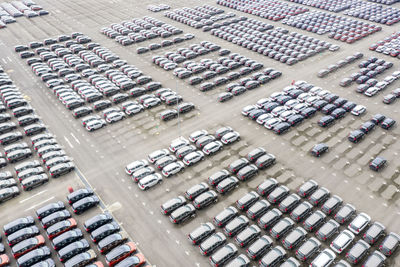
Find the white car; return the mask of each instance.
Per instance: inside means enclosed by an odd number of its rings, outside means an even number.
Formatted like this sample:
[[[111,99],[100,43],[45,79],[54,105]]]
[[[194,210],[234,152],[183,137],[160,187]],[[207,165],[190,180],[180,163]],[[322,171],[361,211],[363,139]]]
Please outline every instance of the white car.
[[[341,254],[350,244],[354,239],[355,237],[353,233],[352,233],[348,230],[343,230],[333,241],[330,245],[331,249],[335,251],[337,254]]]
[[[222,149],[223,145],[220,141],[214,141],[204,146],[203,150],[202,150],[204,154],[209,155],[213,154],[217,152],[221,149]]]
[[[106,124],[106,123],[104,119],[97,119],[99,120],[95,120],[88,122],[90,123],[87,123],[85,128],[89,131],[93,131],[101,128],[107,125]]]
[[[183,163],[188,166],[194,165],[196,163],[204,159],[204,153],[200,151],[195,151],[190,153],[183,158]]]
[[[241,115],[248,116],[249,113],[254,110],[257,109],[257,106],[253,105],[249,105],[247,106],[246,106],[243,108],[241,113],[243,114]]]
[[[143,103],[143,105],[144,107],[149,109],[158,105],[162,102],[161,101],[159,98],[149,98],[151,99],[146,99]]]
[[[294,84],[294,86],[299,87],[304,84],[307,84],[307,82],[303,80],[299,80],[301,81],[296,81]]]
[[[108,114],[105,120],[108,122],[106,123],[110,123],[110,124],[124,119],[126,118],[125,114],[121,112],[114,112],[109,114]]]
[[[264,125],[265,128],[269,129],[273,129],[275,125],[276,125],[282,122],[279,118],[274,118],[267,120]]]
[[[226,144],[230,144],[235,142],[236,141],[240,140],[240,134],[238,132],[234,131],[227,133],[221,138],[221,142],[226,145]]]
[[[156,173],[152,174],[151,174],[139,180],[138,185],[138,187],[142,190],[146,190],[162,182],[162,177],[160,174]]]
[[[295,99],[292,99],[288,101],[283,105],[287,108],[285,109],[293,109],[293,107],[301,103],[299,101]]]
[[[325,249],[311,262],[310,266],[315,267],[327,267],[331,265],[335,259],[336,257],[335,253],[331,250],[329,249]]]
[[[312,106],[313,104],[319,100],[320,100],[320,98],[316,96],[312,96],[308,98],[307,99],[305,102],[308,106]]]
[[[163,168],[162,172],[163,176],[168,177],[169,177],[178,173],[183,170],[184,170],[184,164],[182,162],[178,161],[169,164]]]
[[[271,102],[271,99],[267,98],[261,98],[263,99],[259,99],[256,103],[256,106],[259,108],[261,108],[266,104]]]
[[[185,139],[181,137],[182,138],[178,138],[172,141],[170,147],[169,145],[169,150],[174,153],[180,148],[189,144],[189,143],[190,142]]]
[[[326,90],[323,90],[319,92],[318,91],[317,96],[318,96],[322,98],[327,95],[330,94],[330,91]]]
[[[274,117],[270,114],[263,114],[257,118],[256,122],[261,125],[264,125],[266,121]]]
[[[138,104],[136,105],[132,105],[128,107],[125,109],[125,113],[130,116],[137,114],[143,111],[144,111],[144,107],[142,105]]]
[[[290,116],[294,115],[295,113],[294,111],[288,110],[290,111],[285,111],[280,114],[279,119],[280,119],[284,122],[286,122]]]
[[[194,132],[189,135],[189,141],[193,143],[196,143],[197,140],[202,137],[209,134],[208,133],[206,130],[199,130]]]
[[[159,149],[161,150],[157,150],[149,154],[148,157],[149,162],[153,163],[159,159],[167,155],[169,155],[169,151],[166,149]]]
[[[380,91],[379,88],[378,88],[374,86],[375,87],[371,87],[364,92],[364,96],[365,94],[366,96],[371,97],[375,95]]]
[[[386,88],[389,84],[387,82],[383,81],[384,82],[379,82],[374,86],[380,91]]]
[[[132,173],[144,167],[148,166],[148,162],[145,160],[137,160],[132,162],[125,167],[125,171],[128,175],[132,175]]]
[[[281,114],[286,111],[286,108],[283,106],[279,106],[275,108],[271,111],[271,114],[275,117],[279,117],[280,115]]]
[[[307,108],[308,107],[305,103],[301,103],[293,107],[293,111],[298,114],[302,112],[301,111]]]
[[[308,93],[304,93],[300,94],[297,98],[298,101],[302,103],[306,101],[308,98],[312,97],[312,95]]]
[[[351,114],[356,115],[354,116],[359,116],[363,114],[366,110],[366,107],[361,105],[358,105],[352,109]]]
[[[106,117],[107,117],[107,115],[115,112],[119,112],[121,111],[119,107],[110,107],[112,108],[108,108],[103,111],[103,116]]]
[[[316,87],[312,88],[309,92],[310,94],[314,96],[318,95],[318,92],[319,94],[322,90],[322,88],[320,87]]]
[[[393,76],[387,76],[386,78],[385,76],[384,82],[385,82],[389,84],[393,83],[397,78]]]
[[[354,218],[348,226],[348,229],[352,232],[357,235],[358,234],[368,225],[371,220],[371,217],[365,213],[359,213],[356,218]]]
[[[284,95],[283,92],[275,92],[271,94],[270,97],[271,100],[274,101],[279,97]]]
[[[297,89],[297,87],[295,86],[288,86],[286,87],[282,90],[285,95],[287,95],[292,91]]]

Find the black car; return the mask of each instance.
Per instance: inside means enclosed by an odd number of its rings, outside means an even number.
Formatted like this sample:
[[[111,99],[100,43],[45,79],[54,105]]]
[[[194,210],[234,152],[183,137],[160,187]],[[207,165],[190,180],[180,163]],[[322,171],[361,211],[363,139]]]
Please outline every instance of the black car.
[[[294,227],[295,223],[292,219],[288,218],[284,217],[286,218],[283,218],[269,230],[271,237],[277,240],[284,236],[285,235]]]
[[[227,236],[232,237],[239,233],[241,231],[249,225],[249,220],[243,215],[239,215],[241,216],[236,217],[228,223],[226,225],[224,228],[224,231]]]
[[[217,192],[222,193],[220,194],[225,194],[229,192],[239,185],[239,181],[236,177],[232,176],[230,176],[219,182],[216,188]]]
[[[292,193],[292,194],[286,196],[279,204],[279,209],[281,212],[286,213],[291,212],[300,202],[300,197],[296,194]]]
[[[273,244],[273,240],[269,237],[267,235],[263,235],[250,245],[248,249],[246,250],[248,255],[251,259],[256,260],[260,258],[262,256],[271,248]]]
[[[249,180],[250,179],[258,174],[258,168],[253,163],[242,168],[238,171],[237,176],[241,181]]]
[[[328,151],[329,147],[325,144],[323,143],[319,143],[321,144],[317,144],[312,148],[311,153],[312,155],[316,157],[320,157],[323,154]]]
[[[35,224],[35,222],[32,216],[29,216],[25,217],[19,218],[11,222],[10,222],[3,226],[3,230],[6,237],[7,236],[23,228],[31,226]]]
[[[365,122],[360,126],[360,130],[366,134],[370,133],[375,127],[375,124],[373,122],[369,121],[366,122]]]
[[[191,204],[187,204],[173,211],[170,215],[170,221],[175,224],[179,224],[188,219],[195,216],[195,211],[196,211],[195,207]]]
[[[335,221],[331,219],[332,220],[330,220],[321,226],[321,228],[315,233],[317,238],[323,241],[327,241],[326,240],[331,238],[332,236],[338,232],[339,232],[339,229],[340,225]]]
[[[217,172],[213,174],[208,177],[208,182],[210,185],[217,186],[219,183],[220,182],[226,178],[229,177],[229,172],[227,170],[223,169],[223,170]]]
[[[349,251],[350,252],[346,253],[346,257],[347,261],[353,264],[356,264],[360,262],[366,255],[367,254],[370,247],[369,243],[368,245],[364,240],[358,240]]]
[[[76,241],[59,250],[57,254],[58,254],[58,257],[61,262],[64,262],[76,255],[86,251],[90,248],[88,241],[86,239],[82,239],[78,241]]]
[[[251,206],[247,211],[246,213],[249,218],[253,220],[257,219],[267,212],[270,206],[270,204],[268,201],[264,200],[260,200],[251,205]]]
[[[276,159],[274,155],[270,153],[266,153],[258,158],[255,163],[256,167],[260,169],[264,169],[271,166],[272,165],[276,162]]]
[[[113,219],[113,217],[108,213],[102,213],[104,214],[99,214],[85,221],[86,222],[82,225],[84,226],[86,231],[89,232],[91,232],[96,229],[105,224],[110,223]]]
[[[26,227],[19,230],[7,236],[7,241],[10,247],[11,247],[20,242],[23,240],[33,237],[39,234],[39,229],[35,226],[29,226],[31,227]]]
[[[54,224],[60,221],[67,219],[71,217],[71,215],[68,210],[62,210],[53,213],[45,217],[41,220],[41,224],[45,229]]]
[[[381,114],[376,114],[371,118],[371,122],[372,122],[377,125],[378,124],[379,124],[385,120],[386,116],[385,116]]]
[[[257,193],[261,196],[269,195],[278,185],[278,183],[276,179],[272,178],[269,178],[257,186]]]
[[[37,218],[40,220],[45,217],[51,214],[52,213],[65,209],[65,206],[63,202],[61,201],[57,201],[59,202],[50,203],[43,207],[38,209],[36,212]]]
[[[321,187],[318,189],[308,198],[310,203],[315,206],[317,206],[323,203],[329,198],[330,194],[329,190],[323,187]]]
[[[393,232],[392,232],[390,233],[389,233],[380,245],[379,248],[380,252],[381,252],[386,256],[390,256],[395,253],[400,243],[400,236],[397,234]]]
[[[300,204],[290,213],[290,217],[297,222],[299,222],[309,215],[312,211],[313,206],[309,203],[309,202],[305,201]]]
[[[255,191],[251,191],[238,200],[236,201],[236,205],[240,210],[245,211],[252,205],[257,201],[258,201],[260,197]]]
[[[296,251],[296,258],[300,260],[301,261],[306,261],[311,258],[318,252],[321,247],[321,242],[316,239],[317,238],[312,237],[309,239],[300,246]]]
[[[92,207],[96,206],[100,201],[98,197],[94,195],[93,196],[89,196],[82,199],[72,204],[72,208],[75,214],[80,214]]]
[[[197,196],[193,201],[193,205],[194,205],[196,209],[202,209],[218,201],[218,196],[216,192],[212,190],[209,190]]]
[[[290,190],[286,186],[282,185],[281,185],[277,187],[268,195],[267,199],[270,203],[274,203],[275,204],[279,203],[289,194]]]
[[[273,127],[273,131],[277,134],[279,135],[284,133],[288,131],[290,129],[291,125],[289,123],[285,122],[280,122],[282,123],[279,123]],[[301,115],[307,117],[303,114],[301,114]]]
[[[356,212],[356,208],[353,205],[349,204],[345,204],[347,205],[342,206],[339,211],[335,214],[334,218],[338,223],[342,224],[349,220]]]
[[[335,195],[334,195],[328,199],[323,205],[321,208],[321,211],[325,213],[327,215],[329,215],[336,211],[343,202],[343,201],[339,196]]]
[[[223,211],[218,214],[213,218],[213,222],[216,226],[221,227],[223,227],[230,221],[238,215],[238,213],[237,209],[231,206],[226,208]]]
[[[120,226],[114,221],[111,222],[106,224],[98,228],[91,232],[90,236],[93,242],[97,243],[102,239],[107,236],[120,231]]]
[[[250,162],[254,162],[260,157],[266,154],[266,152],[264,148],[260,147],[259,147],[255,149],[254,149],[247,154],[247,158]]]
[[[239,158],[241,159],[236,160],[229,165],[229,171],[230,171],[235,174],[242,168],[249,164],[249,162],[248,160],[244,158]]]
[[[20,267],[26,267],[31,266],[36,263],[46,259],[50,257],[51,253],[50,249],[48,247],[44,246],[45,247],[38,248],[29,252],[26,254],[17,259],[17,265]]]
[[[88,196],[90,196],[94,194],[93,190],[89,188],[81,188],[83,189],[79,189],[73,192],[68,195],[67,194],[67,199],[70,205],[77,201]]]
[[[280,219],[282,216],[282,212],[275,208],[266,213],[260,218],[259,218],[257,222],[260,227],[264,229],[268,229],[275,225]]]
[[[190,233],[188,234],[188,238],[191,242],[192,244],[197,245],[214,233],[215,233],[215,227],[210,223],[206,223],[202,224]]]
[[[348,139],[350,142],[357,143],[364,138],[365,134],[363,131],[359,130],[355,130],[351,132],[350,131],[350,135],[349,133]]]
[[[384,130],[388,130],[393,127],[393,126],[396,122],[396,121],[390,118],[386,118],[386,120],[385,118],[381,124],[381,128],[386,129]]]
[[[105,254],[112,250],[114,248],[122,244],[126,243],[128,239],[128,235],[126,232],[122,231],[107,236],[98,242],[97,247],[100,252],[100,253]]]
[[[377,157],[373,160],[370,162],[369,167],[371,170],[378,171],[382,169],[386,164],[387,160],[382,157],[379,156]]]
[[[81,239],[83,236],[82,231],[79,229],[72,229],[56,237],[51,241],[55,250],[58,250],[62,248],[71,243]]]
[[[254,225],[250,225],[252,226],[249,226],[243,230],[236,236],[235,240],[237,244],[241,247],[245,247],[246,246],[254,240],[261,235],[261,230],[258,226]]]
[[[210,255],[220,247],[226,243],[226,237],[221,233],[215,233],[206,239],[200,244],[199,248],[202,255]]]
[[[168,215],[175,210],[180,207],[186,204],[186,201],[184,197],[183,196],[179,196],[171,199],[161,205],[161,210],[163,214]]]
[[[190,188],[186,191],[184,195],[187,198],[185,199],[192,200],[196,198],[196,197],[209,190],[209,186],[204,182],[195,185]]]

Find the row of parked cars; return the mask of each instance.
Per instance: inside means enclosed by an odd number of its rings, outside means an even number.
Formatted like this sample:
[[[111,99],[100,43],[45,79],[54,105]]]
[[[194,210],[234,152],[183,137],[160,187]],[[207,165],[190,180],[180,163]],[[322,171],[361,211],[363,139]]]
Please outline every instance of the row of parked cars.
[[[161,11],[170,9],[170,6],[165,4],[161,4],[157,5],[149,5],[148,4],[147,9],[153,12],[159,12]]]
[[[293,85],[285,87],[282,91],[272,93],[269,98],[263,98],[257,101],[256,105],[250,105],[243,108],[242,113],[245,116],[270,130],[272,130],[277,134],[282,134],[289,130],[289,129],[301,123],[305,119],[312,117],[319,111],[326,115],[317,123],[322,127],[326,127],[343,117],[349,112],[356,116],[358,116],[365,112],[366,108],[330,92],[319,87],[317,87],[304,81],[296,81]]]
[[[345,67],[348,65],[353,63],[364,56],[361,52],[357,52],[351,56],[349,56],[344,59],[337,61],[337,63],[333,64],[330,65],[325,68],[320,70],[317,74],[318,77],[321,78],[325,77],[334,72],[335,72],[341,68]]]
[[[337,13],[347,9],[351,7],[353,5],[357,3],[357,1],[351,0],[340,1],[334,0],[326,0],[322,2],[318,0],[287,0],[289,1],[300,4],[310,6],[321,9],[326,10]]]
[[[254,0],[247,1],[241,0],[218,0],[217,4],[234,9],[239,11],[257,16],[274,21],[278,21],[290,16],[295,16],[303,13],[308,11],[309,9],[299,5],[295,5],[289,4],[283,1],[277,0],[270,1],[266,2],[261,2]]]
[[[372,51],[377,51],[375,52],[386,54],[384,55],[389,55],[393,57],[399,57],[400,55],[400,32],[396,32],[387,37],[382,40],[378,41],[378,42],[371,45],[370,45],[369,49]]]
[[[185,170],[185,168],[193,165],[205,159],[205,156],[210,156],[215,154],[222,150],[224,145],[230,144],[240,140],[240,135],[231,128],[229,127],[224,127],[216,131],[216,135],[211,135],[205,130],[199,130],[194,132],[189,136],[189,140],[182,137],[172,141],[169,149],[162,149],[154,151],[148,155],[148,160],[137,160],[127,165],[125,169],[126,173],[131,176],[134,182],[138,183],[138,187],[142,190],[146,190],[162,182],[162,176],[167,178]],[[154,164],[154,168],[149,166],[149,162]],[[156,170],[161,171],[162,175],[156,173]],[[171,156],[170,152],[176,154]]]
[[[15,18],[23,16],[30,18],[49,14],[49,12],[45,10],[39,5],[32,3],[26,4],[21,1],[14,1],[10,3],[5,2],[0,4],[0,29],[5,28],[7,24],[16,22]]]
[[[340,81],[340,86],[345,87],[349,86],[354,82],[358,84],[356,91],[370,97],[376,95],[379,91],[383,90],[396,80],[399,78],[400,72],[395,72],[391,75],[385,78],[385,80],[380,82],[375,78],[378,75],[383,73],[394,65],[394,64],[383,59],[379,59],[375,57],[371,57],[366,60],[360,62],[358,66],[360,69],[359,71],[351,74],[350,77],[345,78]]]
[[[195,28],[196,29],[208,27],[213,24],[217,24],[215,21],[221,20],[221,15],[224,15],[224,10],[213,6],[207,5],[197,6],[193,8],[188,7],[184,7],[180,9],[175,9],[172,11],[168,11],[164,12],[164,16],[171,19]],[[229,17],[233,17],[235,14],[230,14],[223,17],[224,19]]]
[[[290,32],[286,29],[279,27],[273,29],[269,29],[265,31],[254,30],[255,25],[262,25],[262,22],[252,20],[237,23],[211,30],[211,34],[218,37],[268,57],[285,64],[292,65],[311,57],[326,50],[335,51],[341,47],[331,44],[331,43],[317,39],[313,37],[294,32]]]
[[[346,15],[355,17],[390,26],[400,21],[400,10],[394,7],[386,6],[376,3],[367,2],[361,1],[357,1],[357,4],[353,5],[350,9],[344,11],[345,16]]]
[[[277,182],[274,178],[269,178],[257,187],[257,192],[251,191],[235,202],[237,207],[229,206],[213,218],[214,225],[210,223],[202,224],[188,235],[189,241],[195,245],[199,245],[200,251],[203,255],[212,255],[210,259],[212,266],[220,266],[236,257],[238,250],[230,245],[225,245],[228,237],[235,237],[236,246],[247,247],[247,256],[243,254],[231,262],[242,262],[243,266],[250,266],[250,259],[259,261],[260,266],[276,266],[281,263],[290,252],[295,251],[294,255],[297,259],[290,257],[287,261],[289,266],[300,266],[304,263],[311,262],[311,266],[330,266],[336,258],[336,254],[340,254],[347,249],[357,236],[367,228],[371,218],[365,213],[356,214],[356,208],[349,204],[343,205],[343,200],[337,195],[330,196],[330,191],[323,187],[318,188],[316,181],[310,180],[301,185],[297,192],[290,194],[290,190]],[[356,242],[348,252],[345,257],[347,261],[341,260],[336,266],[347,267],[351,264],[356,264],[365,259],[370,247],[376,244],[385,234],[385,228],[381,223],[375,222],[364,232],[363,237]],[[386,258],[395,252],[400,242],[400,237],[394,233],[390,233],[381,244],[378,251],[374,251],[365,262],[366,266],[382,266]],[[324,249],[321,244],[332,239],[329,249]],[[341,225],[349,223],[347,229],[339,233]],[[262,235],[261,229],[269,231],[269,235]],[[216,228],[222,228],[224,234],[216,232]],[[315,237],[308,238],[308,233],[315,233]],[[302,202],[300,198],[306,198],[309,200]],[[328,220],[328,216],[334,215],[333,219]],[[226,246],[234,248],[228,251]],[[249,224],[255,220],[257,224]],[[247,215],[240,215],[239,211]],[[302,222],[302,226],[295,226]],[[261,198],[265,195],[267,200]],[[280,242],[278,246],[272,247]]]
[[[381,30],[382,27],[342,16],[321,11],[311,11],[294,17],[290,17],[282,21],[285,24],[294,27],[312,32],[320,35],[327,34],[329,38],[341,41],[350,44],[367,37]]]

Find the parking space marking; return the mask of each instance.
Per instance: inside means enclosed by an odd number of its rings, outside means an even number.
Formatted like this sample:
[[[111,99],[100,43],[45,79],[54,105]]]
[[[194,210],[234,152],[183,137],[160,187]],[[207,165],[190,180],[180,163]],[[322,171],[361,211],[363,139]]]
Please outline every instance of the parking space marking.
[[[28,208],[23,211],[26,211],[31,210],[39,206],[40,206],[45,203],[55,198],[54,196],[51,197],[39,203]]]
[[[72,132],[70,133],[71,135],[75,140],[79,145],[80,143],[80,142],[77,137],[76,138]]]
[[[65,141],[68,143],[71,148],[74,148],[72,144],[66,136],[64,136]]]
[[[18,202],[22,204],[23,203],[33,198],[42,194],[47,191],[48,191],[47,189],[45,190],[43,190],[31,196],[20,201]]]

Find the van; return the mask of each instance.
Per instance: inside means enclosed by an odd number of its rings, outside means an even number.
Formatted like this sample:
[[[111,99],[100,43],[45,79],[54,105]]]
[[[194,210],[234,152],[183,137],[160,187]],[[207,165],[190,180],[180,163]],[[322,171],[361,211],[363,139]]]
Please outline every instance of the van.
[[[21,180],[21,185],[25,191],[29,191],[36,187],[37,187],[44,184],[49,181],[47,174],[46,174],[42,173],[44,174],[35,175],[27,178],[22,181]]]

